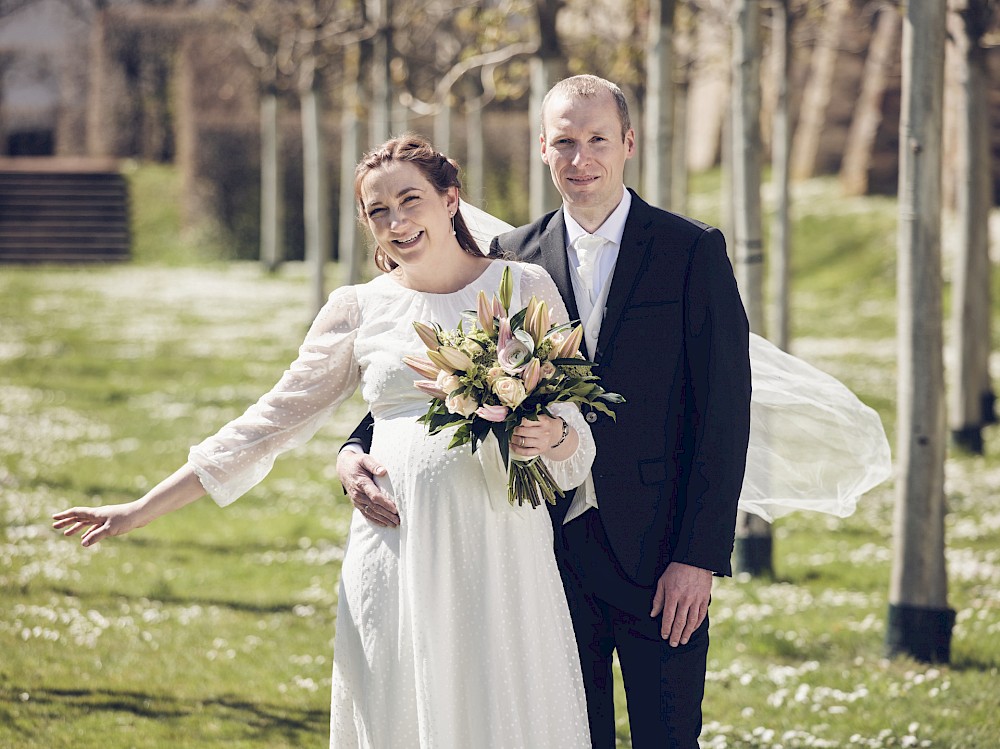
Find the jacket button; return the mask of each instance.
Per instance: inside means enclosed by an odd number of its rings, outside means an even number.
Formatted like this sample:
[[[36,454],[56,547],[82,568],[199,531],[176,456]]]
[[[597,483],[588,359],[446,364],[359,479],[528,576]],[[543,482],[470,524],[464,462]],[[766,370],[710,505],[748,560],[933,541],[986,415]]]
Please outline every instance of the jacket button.
[[[588,411],[585,416],[586,421],[591,424],[595,423],[597,420],[597,413],[594,411]]]

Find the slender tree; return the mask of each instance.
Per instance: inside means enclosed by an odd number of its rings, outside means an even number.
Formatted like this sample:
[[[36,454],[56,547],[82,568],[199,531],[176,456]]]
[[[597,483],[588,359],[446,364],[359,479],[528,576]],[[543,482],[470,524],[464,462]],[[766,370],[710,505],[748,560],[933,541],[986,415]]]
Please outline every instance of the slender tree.
[[[643,161],[643,187],[645,199],[652,204],[667,209],[671,208],[672,188],[672,163],[674,123],[674,56],[673,51],[675,0],[650,0],[650,12],[646,44],[646,83]]]
[[[693,2],[685,2],[675,7],[674,42],[675,73],[673,131],[672,143],[671,208],[674,212],[686,215],[688,211],[689,173],[689,111],[688,104],[693,72],[698,61],[696,53],[697,43],[695,37],[699,19],[699,6]]]
[[[877,136],[881,124],[884,100],[891,78],[899,61],[899,39],[902,23],[898,8],[889,5],[879,8],[877,21],[866,59],[861,85],[861,92],[852,118],[839,176],[841,186],[847,195],[864,195],[868,190],[868,185]]]
[[[368,6],[368,17],[375,26],[376,32],[373,40],[371,66],[371,82],[370,137],[373,144],[383,143],[391,136],[392,104],[393,96],[391,68],[393,36],[393,0],[365,0]]]
[[[529,126],[534,134],[540,126],[542,101],[547,91],[556,83],[563,73],[563,55],[556,27],[557,16],[565,4],[565,0],[536,0],[535,5],[538,33],[538,47],[530,68],[531,78],[529,100]],[[545,167],[535,151],[529,166],[529,214],[535,218],[559,205],[558,196]]]
[[[278,268],[284,257],[283,238],[283,209],[282,172],[280,156],[279,101],[276,86],[267,86],[261,93],[260,113],[261,119],[261,198],[260,219],[261,224],[260,249],[260,259],[266,270],[273,272]]]
[[[280,11],[275,3],[238,0],[225,6],[226,15],[236,31],[236,37],[247,59],[257,71],[260,95],[260,169],[261,175],[260,204],[260,261],[267,271],[274,272],[284,259],[284,247],[282,172],[280,156],[279,99],[283,90],[287,90],[291,82],[278,66],[278,46],[284,40],[287,44],[288,36],[282,33],[282,26],[275,14]]]
[[[260,201],[260,261],[267,271],[274,272],[284,259],[283,236],[283,208],[282,173],[280,157],[279,96],[289,85],[289,81],[279,68],[277,50],[282,37],[280,25],[272,15],[277,9],[273,3],[237,1],[225,6],[226,15],[236,31],[236,37],[248,60],[257,71],[260,95]]]
[[[905,8],[902,43],[902,92],[898,212],[898,439],[897,452],[898,470],[894,528],[894,551],[889,598],[886,648],[891,655],[905,654],[924,661],[949,661],[954,612],[948,607],[944,530],[944,488],[945,426],[941,285],[941,160],[945,3],[910,3]]]
[[[346,283],[355,284],[361,282],[364,253],[360,245],[353,187],[355,165],[360,161],[363,148],[361,137],[364,98],[362,76],[369,49],[368,42],[362,41],[355,45],[344,48],[344,78],[341,111],[341,137],[338,248],[339,260],[346,268]]]
[[[760,170],[762,147],[760,129],[760,81],[759,62],[761,53],[759,0],[734,0],[732,78],[732,175],[734,218],[734,253],[736,274],[752,332],[764,333],[763,264],[763,247],[761,221]],[[740,513],[737,521],[736,564],[739,569],[752,575],[768,575],[773,573],[771,527],[765,520],[748,513]]]
[[[952,0],[949,16],[950,37],[955,42],[958,79],[956,190],[957,227],[958,232],[952,277],[951,338],[955,350],[953,386],[950,391],[949,416],[952,439],[958,446],[975,453],[983,453],[982,426],[995,420],[994,397],[989,374],[990,335],[990,303],[989,212],[992,201],[988,106],[988,74],[982,41],[996,8],[995,0]]]
[[[840,49],[840,41],[844,22],[850,10],[850,0],[830,0],[825,9],[819,38],[812,54],[809,80],[804,91],[798,126],[796,130],[791,158],[791,177],[798,180],[814,176],[819,150],[820,136],[827,123],[827,111],[832,97],[833,83],[836,73],[836,62]]]
[[[312,305],[318,310],[326,300],[324,270],[332,250],[328,168],[323,152],[323,101],[326,85],[322,72],[334,68],[333,61],[343,58],[343,51],[373,36],[374,29],[356,3],[333,0],[229,0],[228,7],[237,26],[243,48],[259,72],[265,92],[262,102],[262,256],[266,265],[273,251],[263,249],[279,230],[281,199],[277,192],[279,179],[277,138],[268,134],[272,119],[267,93],[268,87],[288,87],[299,96],[303,146],[303,206],[305,226],[305,257],[312,270]],[[352,153],[351,166],[357,161]]]
[[[770,328],[772,341],[781,349],[788,350],[790,341],[790,214],[789,163],[791,136],[788,94],[791,27],[791,0],[774,0],[772,7],[772,57],[775,100],[772,118],[772,180],[775,196],[775,213],[771,235],[770,273],[771,305],[772,316]]]

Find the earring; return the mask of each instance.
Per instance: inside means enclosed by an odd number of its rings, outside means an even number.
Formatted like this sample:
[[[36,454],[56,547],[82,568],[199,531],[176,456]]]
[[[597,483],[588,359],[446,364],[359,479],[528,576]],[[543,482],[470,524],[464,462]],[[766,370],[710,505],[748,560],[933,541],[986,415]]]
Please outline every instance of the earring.
[[[455,214],[451,214],[452,228],[452,235],[456,237],[457,234],[455,226],[455,219],[457,212]]]

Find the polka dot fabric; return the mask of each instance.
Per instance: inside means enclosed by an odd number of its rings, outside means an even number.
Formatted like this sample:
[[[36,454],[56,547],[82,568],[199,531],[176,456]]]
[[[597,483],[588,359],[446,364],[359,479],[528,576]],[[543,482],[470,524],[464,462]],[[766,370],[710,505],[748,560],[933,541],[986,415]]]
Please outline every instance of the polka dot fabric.
[[[189,459],[209,493],[222,505],[232,501],[264,477],[278,454],[308,440],[333,409],[359,386],[375,418],[372,453],[388,470],[382,484],[399,506],[401,524],[396,528],[377,527],[355,511],[342,570],[335,642],[330,747],[532,749],[589,747],[585,700],[569,614],[553,556],[551,524],[545,509],[491,507],[483,467],[467,446],[448,451],[449,432],[432,437],[416,419],[426,410],[427,398],[412,386],[416,375],[400,361],[403,354],[422,355],[423,347],[409,322],[433,320],[447,329],[456,326],[464,310],[475,310],[478,290],[495,291],[505,264],[515,273],[515,310],[533,294],[549,303],[554,322],[566,321],[566,310],[551,279],[537,266],[496,261],[472,284],[452,294],[429,294],[406,289],[386,275],[359,286],[338,289],[316,319],[296,360],[272,391],[216,435],[192,449]],[[583,483],[594,457],[593,440],[577,409],[560,410],[581,435],[581,446],[567,461],[547,462],[558,482],[567,489]]]

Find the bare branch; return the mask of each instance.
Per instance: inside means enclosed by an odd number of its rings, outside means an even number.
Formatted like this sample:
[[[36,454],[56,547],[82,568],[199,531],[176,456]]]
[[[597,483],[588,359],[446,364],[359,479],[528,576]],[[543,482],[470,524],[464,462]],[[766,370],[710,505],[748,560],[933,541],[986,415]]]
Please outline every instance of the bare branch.
[[[518,56],[534,54],[538,48],[537,43],[518,42],[496,50],[472,56],[454,65],[441,79],[435,87],[433,102],[426,102],[418,99],[408,92],[401,93],[400,102],[418,114],[425,115],[436,114],[453,87],[465,74],[478,67],[491,67],[489,87],[496,93],[492,80],[492,73],[497,66]]]

